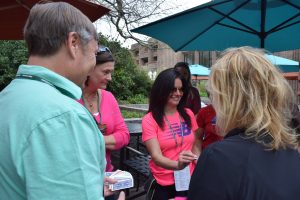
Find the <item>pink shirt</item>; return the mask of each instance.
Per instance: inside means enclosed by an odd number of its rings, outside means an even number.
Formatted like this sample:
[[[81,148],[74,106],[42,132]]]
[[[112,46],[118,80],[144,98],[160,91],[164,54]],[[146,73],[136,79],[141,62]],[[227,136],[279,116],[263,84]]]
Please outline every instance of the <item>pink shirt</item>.
[[[185,109],[191,119],[192,129],[190,129],[186,123],[182,121],[183,137],[183,142],[181,146],[182,139],[181,134],[180,118],[178,112],[171,116],[166,116],[172,128],[171,130],[168,125],[168,124],[164,118],[164,125],[163,130],[160,128],[154,119],[151,112],[145,115],[142,121],[142,139],[144,142],[155,137],[158,141],[163,155],[164,156],[172,160],[177,161],[179,156],[179,153],[184,150],[191,150],[194,142],[194,131],[198,129],[197,123],[193,113],[190,109]],[[174,184],[174,174],[173,170],[168,170],[158,166],[151,160],[150,161],[149,166],[152,173],[158,184],[165,186]],[[195,166],[191,162],[190,167],[191,175]],[[172,131],[175,133],[178,145],[177,147]]]
[[[128,145],[130,138],[129,130],[128,129],[121,114],[118,104],[115,98],[112,94],[112,93],[105,90],[101,90],[101,99],[100,110],[102,117],[102,124],[106,124],[106,130],[105,135],[113,135],[114,138],[116,142],[115,148],[116,150]],[[106,150],[106,160],[107,162],[106,171],[113,171],[113,166],[112,166],[110,157],[111,153],[110,150]],[[100,117],[99,113],[93,113],[94,118],[95,118],[98,123],[100,122]],[[81,98],[79,101],[83,106],[84,104]]]

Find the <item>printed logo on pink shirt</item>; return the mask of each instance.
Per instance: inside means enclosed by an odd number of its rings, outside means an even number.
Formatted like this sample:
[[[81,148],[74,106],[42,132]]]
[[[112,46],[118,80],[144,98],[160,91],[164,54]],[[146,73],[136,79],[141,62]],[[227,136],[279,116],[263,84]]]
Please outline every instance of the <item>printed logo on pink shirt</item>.
[[[181,137],[182,133],[181,132],[181,128],[179,124],[177,123],[170,124],[172,129],[168,128],[167,133],[165,137],[167,138],[165,139],[172,139],[172,140],[174,139],[172,131],[173,130],[176,135],[176,137]],[[191,134],[192,132],[190,128],[189,128],[187,123],[183,122],[181,122],[182,126],[183,134],[183,136],[187,136]]]

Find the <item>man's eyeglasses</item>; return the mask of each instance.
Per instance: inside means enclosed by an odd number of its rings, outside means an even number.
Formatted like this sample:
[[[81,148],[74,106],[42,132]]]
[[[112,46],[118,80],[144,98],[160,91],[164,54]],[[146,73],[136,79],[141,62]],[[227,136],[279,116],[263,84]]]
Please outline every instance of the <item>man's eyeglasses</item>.
[[[97,53],[100,53],[107,52],[111,53],[110,49],[108,47],[102,46],[103,47],[99,47]]]

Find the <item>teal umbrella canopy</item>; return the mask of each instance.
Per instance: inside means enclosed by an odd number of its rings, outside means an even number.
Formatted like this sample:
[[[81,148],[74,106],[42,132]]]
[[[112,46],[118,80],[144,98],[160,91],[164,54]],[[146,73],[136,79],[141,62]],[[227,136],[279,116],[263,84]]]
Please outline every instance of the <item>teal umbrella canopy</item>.
[[[189,68],[192,75],[199,76],[209,76],[211,70],[208,68],[198,64],[193,64],[195,65],[190,65]]]
[[[273,64],[277,66],[282,72],[298,72],[299,70],[299,62],[292,60],[277,56],[269,54],[265,54],[266,58]]]
[[[223,50],[229,47],[249,46],[263,48],[273,52],[296,49],[300,49],[300,0],[215,0],[213,1],[193,8],[174,15],[140,27],[132,30],[134,32],[143,34],[157,39],[167,44],[176,51],[213,50]]]

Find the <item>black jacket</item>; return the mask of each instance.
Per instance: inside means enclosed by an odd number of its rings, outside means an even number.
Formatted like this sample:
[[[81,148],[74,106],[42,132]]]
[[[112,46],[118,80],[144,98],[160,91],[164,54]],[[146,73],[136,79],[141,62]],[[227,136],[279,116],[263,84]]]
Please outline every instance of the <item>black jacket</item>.
[[[224,140],[215,143],[207,147],[201,155],[191,179],[188,199],[191,200],[277,200],[300,200],[300,154],[295,150],[289,149],[274,151],[267,150],[264,146],[254,141],[254,139],[245,139],[244,132],[240,129],[234,129],[228,133]]]

